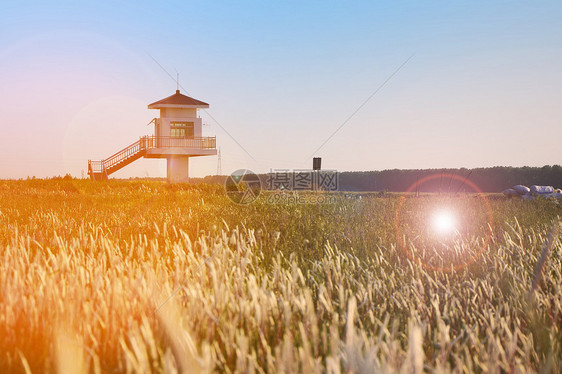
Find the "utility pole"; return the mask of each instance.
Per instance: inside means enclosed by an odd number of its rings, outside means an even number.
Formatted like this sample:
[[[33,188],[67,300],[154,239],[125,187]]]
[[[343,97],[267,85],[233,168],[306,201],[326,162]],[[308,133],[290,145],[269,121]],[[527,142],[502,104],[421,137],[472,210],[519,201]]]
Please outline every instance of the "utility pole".
[[[217,171],[217,175],[222,175],[222,167],[221,152],[219,147],[218,152],[218,156]]]

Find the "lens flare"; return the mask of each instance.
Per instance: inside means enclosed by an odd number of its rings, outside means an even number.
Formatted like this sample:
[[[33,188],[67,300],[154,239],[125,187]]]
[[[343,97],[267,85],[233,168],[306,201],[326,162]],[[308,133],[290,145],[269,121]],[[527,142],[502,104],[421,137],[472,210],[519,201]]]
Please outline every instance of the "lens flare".
[[[447,211],[439,211],[434,214],[433,219],[433,227],[436,232],[443,235],[453,233],[456,229],[456,221],[455,217],[451,212]]]
[[[407,189],[406,194],[400,197],[394,218],[395,224],[395,232],[398,248],[409,257],[409,259],[418,263],[428,269],[448,272],[459,270],[471,264],[484,252],[491,240],[492,234],[491,228],[494,226],[492,208],[486,196],[476,184],[466,178],[454,174],[436,173],[427,176],[418,180]],[[486,236],[483,245],[479,245],[479,249],[470,256],[457,263],[447,263],[437,264],[420,256],[418,252],[410,245],[413,241],[410,235],[410,231],[404,223],[405,204],[413,196],[413,191],[424,190],[420,187],[431,181],[442,181],[444,178],[458,181],[471,190],[474,197],[478,197],[486,209],[487,223]],[[428,234],[440,235],[439,242],[442,239],[453,239],[453,234],[460,234],[466,232],[466,217],[461,216],[459,210],[450,211],[446,206],[442,206],[439,210],[435,210],[432,214],[431,209],[423,218],[427,222],[426,227]],[[439,219],[436,221],[445,222],[451,222],[444,225],[455,229],[450,235],[445,235],[439,234],[436,228],[442,225],[434,225],[434,217],[440,215],[438,211],[445,211],[456,212],[456,214],[448,213],[451,219]],[[450,201],[458,201],[450,198],[451,196],[444,197]],[[446,199],[439,199],[441,203]],[[457,217],[464,217],[461,219],[457,219]]]

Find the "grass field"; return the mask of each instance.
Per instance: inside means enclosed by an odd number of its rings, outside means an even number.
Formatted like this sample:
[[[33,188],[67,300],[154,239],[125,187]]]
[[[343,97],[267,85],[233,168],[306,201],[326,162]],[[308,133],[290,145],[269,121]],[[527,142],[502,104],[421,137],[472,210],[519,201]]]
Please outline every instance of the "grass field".
[[[226,197],[222,186],[200,185],[169,185],[157,182],[53,180],[0,181],[0,372],[109,372],[332,372],[562,372],[562,255],[558,236],[562,207],[552,201],[525,201],[470,195],[457,197],[425,196],[417,198],[335,195],[329,204],[270,203],[265,195],[249,206],[235,205]],[[457,217],[457,232],[439,235],[430,224],[433,213],[445,208]],[[546,255],[543,266],[537,266],[542,255]]]

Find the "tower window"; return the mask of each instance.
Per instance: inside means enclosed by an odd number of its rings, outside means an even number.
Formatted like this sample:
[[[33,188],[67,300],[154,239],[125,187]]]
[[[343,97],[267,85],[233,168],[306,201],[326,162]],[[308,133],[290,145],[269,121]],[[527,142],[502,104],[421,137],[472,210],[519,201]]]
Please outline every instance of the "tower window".
[[[170,134],[172,137],[181,138],[193,138],[194,136],[194,126],[193,122],[171,122],[170,125],[171,129]]]

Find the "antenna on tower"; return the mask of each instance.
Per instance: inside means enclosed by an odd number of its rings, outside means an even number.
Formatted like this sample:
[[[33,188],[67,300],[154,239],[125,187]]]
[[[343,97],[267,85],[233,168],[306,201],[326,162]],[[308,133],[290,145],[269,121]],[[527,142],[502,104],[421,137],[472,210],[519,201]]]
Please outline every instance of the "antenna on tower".
[[[176,90],[179,91],[179,73],[176,69],[177,76],[176,77],[176,81],[177,85]]]
[[[217,175],[222,175],[222,168],[221,151],[219,146],[218,152],[218,156],[217,171]]]

